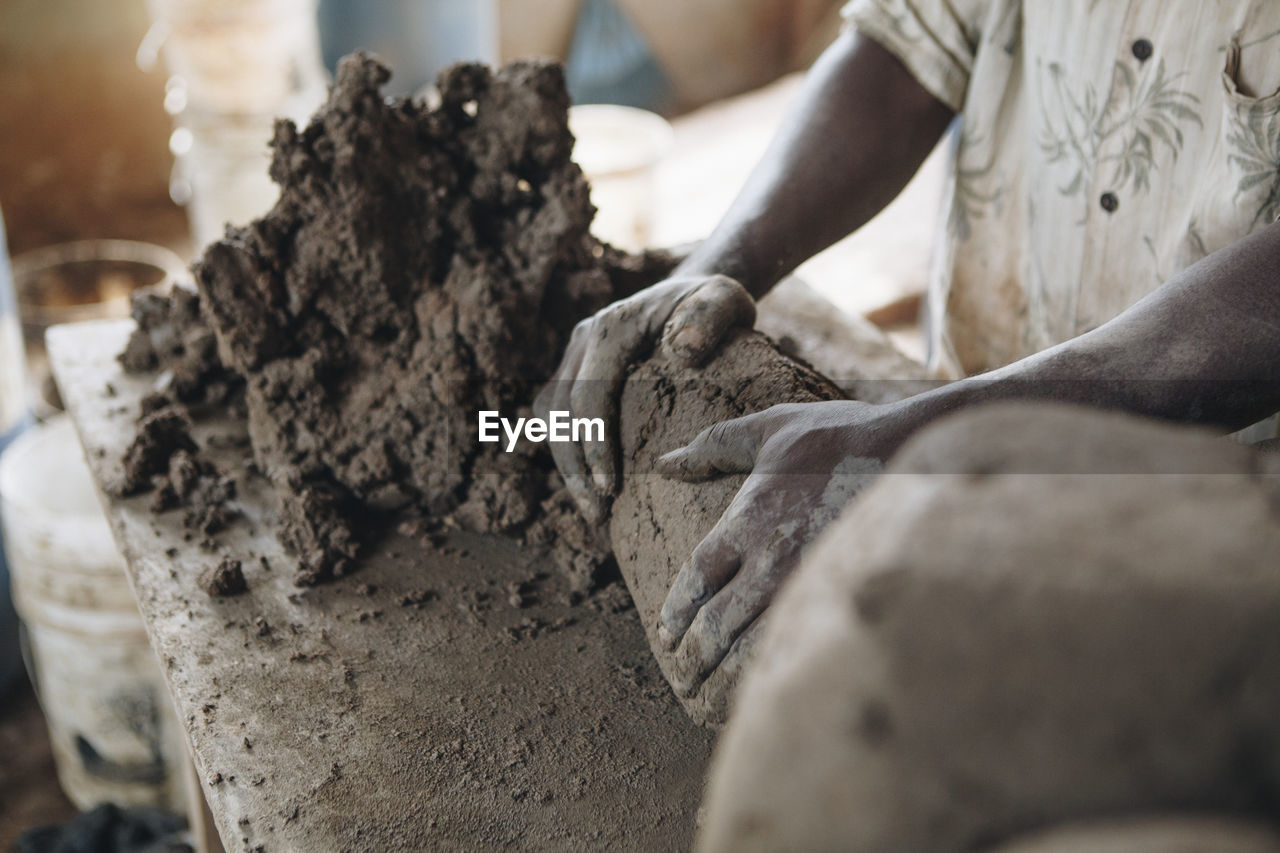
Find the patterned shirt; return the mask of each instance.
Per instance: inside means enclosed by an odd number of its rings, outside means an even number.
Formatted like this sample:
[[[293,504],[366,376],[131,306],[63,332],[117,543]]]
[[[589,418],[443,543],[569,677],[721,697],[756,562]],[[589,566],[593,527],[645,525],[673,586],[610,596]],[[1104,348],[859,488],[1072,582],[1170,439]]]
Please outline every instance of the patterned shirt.
[[[949,378],[993,369],[1089,331],[1125,310],[1179,271],[1278,217],[1280,213],[1280,1],[1267,0],[854,0],[844,9],[848,22],[895,54],[929,92],[961,114],[953,138],[954,160],[945,200],[946,228],[936,252],[927,301],[931,370]]]

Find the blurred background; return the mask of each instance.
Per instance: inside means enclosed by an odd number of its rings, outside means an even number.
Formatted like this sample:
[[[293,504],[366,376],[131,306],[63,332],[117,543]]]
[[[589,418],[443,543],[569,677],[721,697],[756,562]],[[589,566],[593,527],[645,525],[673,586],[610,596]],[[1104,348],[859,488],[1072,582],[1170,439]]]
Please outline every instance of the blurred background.
[[[393,93],[413,92],[430,83],[438,66],[471,55],[491,61],[535,54],[566,59],[576,100],[640,106],[673,117],[707,103],[762,86],[807,65],[837,33],[839,0],[509,0],[434,2],[419,0],[342,0],[259,2],[163,0],[0,0],[0,201],[6,212],[11,253],[87,236],[150,240],[191,256],[186,211],[170,201],[173,157],[169,150],[175,123],[199,110],[250,111],[293,106],[304,116],[324,90],[307,92],[322,62],[330,69],[341,54],[361,45],[378,51],[394,68]],[[263,49],[294,54],[287,61],[248,63],[227,55],[226,40],[261,38]],[[263,72],[286,75],[276,83],[295,86],[293,93],[264,87]],[[309,14],[316,23],[312,44],[296,29]],[[250,36],[233,33],[227,18],[257,17],[241,23]],[[211,32],[220,11],[222,33]],[[289,93],[301,98],[297,105],[287,103]],[[184,134],[177,146],[189,153]]]
[[[276,192],[266,176],[268,136],[277,115],[303,121],[320,102],[337,58],[358,47],[373,50],[393,67],[392,93],[420,94],[443,66],[462,59],[498,63],[527,55],[565,61],[578,159],[592,183],[597,235],[628,248],[686,245],[709,234],[781,122],[805,69],[839,32],[841,0],[0,0],[0,325],[0,493],[6,561],[0,560],[0,848],[10,850],[25,829],[68,821],[79,812],[93,829],[134,818],[159,837],[173,828],[154,814],[97,809],[102,804],[152,807],[181,816],[187,801],[185,752],[77,444],[44,366],[43,333],[50,324],[125,314],[132,289],[184,279],[186,266],[228,223],[243,223],[270,208]],[[901,198],[873,223],[801,268],[800,276],[848,315],[871,317],[909,354],[919,346],[914,324],[944,171],[938,152]],[[50,849],[56,834],[27,834],[24,849]]]

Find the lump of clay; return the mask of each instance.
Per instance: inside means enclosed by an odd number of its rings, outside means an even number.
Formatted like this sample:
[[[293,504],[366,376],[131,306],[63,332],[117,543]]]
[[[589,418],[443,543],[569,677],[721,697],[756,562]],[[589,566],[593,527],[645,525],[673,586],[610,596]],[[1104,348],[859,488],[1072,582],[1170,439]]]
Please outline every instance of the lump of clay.
[[[187,449],[180,449],[169,458],[167,474],[155,477],[156,492],[151,509],[158,514],[180,507],[185,508],[183,525],[191,535],[198,535],[206,538],[223,530],[239,515],[229,504],[235,498],[237,489],[235,479],[220,472],[215,465]]]
[[[713,762],[700,850],[964,851],[982,849],[1025,831],[1106,816],[1175,813],[1274,816],[1280,806],[1280,624],[1280,465],[1246,448],[1202,432],[1067,406],[1003,406],[975,410],[934,426],[908,442],[877,483],[832,526],[779,597]],[[1028,850],[1178,849],[1176,847],[1028,846]]]
[[[218,356],[213,332],[202,318],[199,296],[193,289],[178,285],[167,294],[145,289],[133,295],[132,315],[136,325],[126,347],[118,358],[127,373],[137,373],[162,369],[167,375],[166,398],[185,404],[225,402],[237,392],[241,384],[239,376],[225,368]]]
[[[129,496],[151,489],[154,478],[168,474],[170,458],[179,451],[196,452],[197,447],[190,434],[191,423],[184,410],[176,406],[162,406],[140,417],[137,434],[125,452],[121,482],[113,485],[112,490],[117,496]]]
[[[571,160],[567,93],[557,64],[520,61],[496,72],[479,65],[456,65],[440,75],[438,107],[380,94],[390,72],[372,58],[357,54],[342,61],[328,101],[304,130],[282,121],[274,133],[271,174],[282,190],[278,203],[265,217],[213,244],[193,269],[222,361],[245,380],[251,440],[257,465],[273,479],[283,502],[281,538],[300,556],[300,582],[309,583],[345,572],[357,550],[362,513],[412,508],[439,515],[463,508],[459,518],[472,529],[490,533],[527,525],[555,490],[550,456],[525,446],[513,454],[476,440],[478,410],[513,414],[532,399],[535,383],[550,376],[574,323],[631,289],[659,280],[671,264],[662,256],[628,257],[594,240],[587,231],[594,212],[581,171]]]
[[[202,572],[198,579],[198,584],[210,597],[231,597],[247,591],[248,587],[243,573],[241,561],[226,556],[221,561]]]
[[[783,354],[764,336],[754,331],[737,333],[703,369],[679,367],[658,353],[635,370],[625,384],[619,412],[623,465],[622,488],[613,506],[610,535],[616,558],[642,620],[649,643],[664,673],[673,671],[673,655],[657,637],[658,615],[673,579],[703,537],[709,533],[744,482],[744,474],[693,484],[667,480],[655,474],[656,458],[687,443],[709,425],[781,404],[842,399],[843,393],[829,380]],[[723,666],[705,681],[695,696],[680,699],[690,716],[701,724],[719,724],[726,718],[731,691],[739,673]]]

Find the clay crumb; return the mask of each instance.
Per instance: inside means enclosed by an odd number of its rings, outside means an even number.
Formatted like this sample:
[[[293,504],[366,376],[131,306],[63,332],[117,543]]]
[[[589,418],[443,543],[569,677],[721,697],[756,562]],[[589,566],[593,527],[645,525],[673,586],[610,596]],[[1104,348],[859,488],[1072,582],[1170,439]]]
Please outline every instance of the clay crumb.
[[[170,458],[179,451],[196,452],[198,448],[190,435],[191,423],[184,410],[175,406],[165,406],[146,415],[139,421],[137,434],[124,454],[122,479],[115,490],[120,497],[138,494],[152,487],[154,477],[167,474]]]
[[[529,581],[514,581],[506,584],[507,600],[510,606],[517,609],[523,609],[536,603],[536,598],[533,594],[533,584]]]
[[[289,661],[296,663],[305,663],[327,659],[330,653],[325,650],[316,650],[314,651],[297,651],[291,654]]]
[[[574,624],[574,620],[569,617],[562,616],[551,622],[547,622],[541,619],[527,617],[515,626],[507,628],[505,632],[508,639],[512,642],[517,643],[523,640],[533,640],[545,634],[556,632]]]
[[[169,457],[166,473],[152,478],[156,490],[151,511],[160,514],[180,507],[185,508],[183,523],[185,531],[208,538],[222,531],[241,514],[229,504],[237,495],[237,485],[233,477],[223,475],[213,464],[187,449],[179,449]]]
[[[152,391],[141,398],[139,405],[139,419],[143,418],[155,412],[167,407],[174,405],[174,401],[167,395],[160,392]]]
[[[420,609],[426,604],[432,601],[437,600],[439,596],[435,591],[429,590],[421,590],[402,594],[398,599],[399,606],[408,607],[414,607]]]
[[[198,579],[199,586],[212,597],[229,597],[246,592],[248,588],[242,569],[241,562],[225,556],[219,563],[203,572]]]

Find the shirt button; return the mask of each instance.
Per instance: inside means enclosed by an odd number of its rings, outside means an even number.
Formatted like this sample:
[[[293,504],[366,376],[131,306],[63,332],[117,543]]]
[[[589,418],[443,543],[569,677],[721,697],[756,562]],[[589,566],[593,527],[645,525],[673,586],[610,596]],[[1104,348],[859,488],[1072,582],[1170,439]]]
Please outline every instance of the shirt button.
[[[1133,54],[1140,62],[1144,62],[1152,56],[1153,52],[1153,45],[1148,39],[1140,38],[1133,43],[1131,49]]]
[[[1102,209],[1109,213],[1113,213],[1118,207],[1118,197],[1113,193],[1108,191],[1103,193],[1099,200],[1100,205]]]

